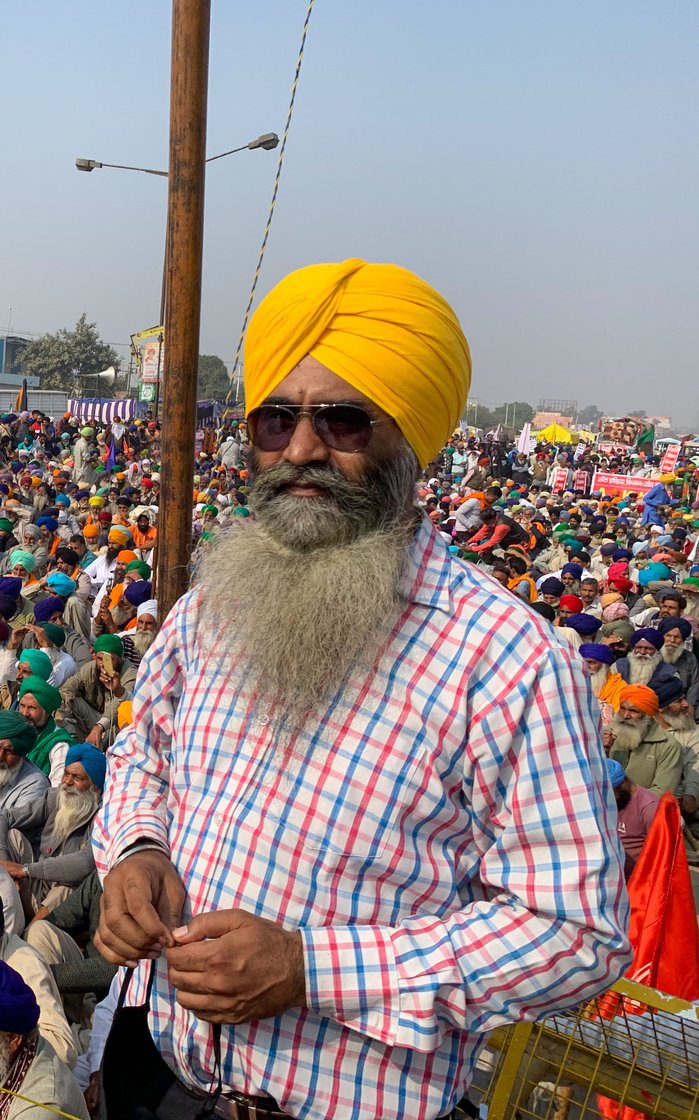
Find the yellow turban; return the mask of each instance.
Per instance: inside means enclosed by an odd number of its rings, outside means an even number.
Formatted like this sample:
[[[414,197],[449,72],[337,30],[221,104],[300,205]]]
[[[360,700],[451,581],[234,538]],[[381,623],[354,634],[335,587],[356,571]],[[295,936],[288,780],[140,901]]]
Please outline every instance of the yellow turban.
[[[471,360],[468,345],[456,315],[444,298],[422,279],[397,265],[368,263],[360,259],[350,259],[338,264],[317,264],[291,273],[266,296],[252,317],[247,334],[244,359],[246,406],[249,412],[263,402],[307,354],[315,358],[393,417],[423,468],[444,445],[463,415],[471,376]]]

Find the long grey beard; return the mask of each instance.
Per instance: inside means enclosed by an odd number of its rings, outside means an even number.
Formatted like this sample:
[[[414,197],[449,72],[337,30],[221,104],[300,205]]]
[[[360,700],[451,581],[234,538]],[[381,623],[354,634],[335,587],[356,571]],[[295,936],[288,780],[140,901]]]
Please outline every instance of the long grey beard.
[[[13,1062],[11,1058],[10,1043],[8,1034],[4,1032],[0,1032],[0,1086],[4,1085],[12,1067]]]
[[[631,651],[628,656],[629,664],[629,683],[647,685],[651,678],[657,666],[661,663],[662,659],[660,652],[650,656],[640,656]]]
[[[614,748],[631,751],[635,750],[639,746],[651,723],[650,717],[645,717],[641,720],[630,722],[623,721],[619,717],[615,717],[610,724],[610,729],[615,737]]]
[[[325,466],[296,467],[284,461],[258,475],[253,491],[256,520],[242,525],[234,522],[229,531],[219,534],[214,548],[203,556],[198,574],[203,593],[202,634],[212,636],[208,655],[244,680],[245,690],[267,710],[288,741],[311,715],[322,712],[341,689],[348,703],[350,680],[357,682],[376,664],[381,649],[406,606],[399,590],[417,517],[413,506],[416,460],[409,450],[371,468],[359,483]],[[322,497],[299,499],[285,492],[283,486],[301,479],[328,491]]]
[[[10,766],[5,763],[0,763],[0,789],[5,788],[12,780],[18,769],[22,764],[22,759],[12,766]]]
[[[606,683],[609,673],[609,667],[603,665],[603,667],[590,675],[592,689],[595,695],[598,695]]]
[[[153,642],[156,634],[150,631],[133,631],[130,635],[135,650],[139,657],[143,658]]]
[[[95,788],[85,791],[63,786],[58,790],[57,809],[54,819],[52,831],[52,838],[54,848],[62,843],[76,830],[91,819],[97,811],[101,798],[99,791]]]
[[[660,651],[662,660],[666,663],[672,665],[676,664],[684,652],[684,645],[671,645],[665,644]]]
[[[696,729],[697,725],[693,717],[690,713],[686,712],[675,714],[665,712],[662,717],[672,730],[679,731],[692,731]]]

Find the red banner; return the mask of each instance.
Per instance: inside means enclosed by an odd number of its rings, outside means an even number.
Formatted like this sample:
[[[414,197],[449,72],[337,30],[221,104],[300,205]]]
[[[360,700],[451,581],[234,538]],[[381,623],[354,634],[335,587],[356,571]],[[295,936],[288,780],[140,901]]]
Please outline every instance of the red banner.
[[[565,491],[568,474],[567,468],[563,467],[556,467],[553,472],[551,482],[551,489],[553,493],[560,493]]]
[[[584,470],[577,470],[573,477],[573,491],[581,491],[582,493],[586,493],[590,475]]]
[[[606,494],[622,494],[635,491],[641,495],[647,492],[658,483],[658,479],[651,479],[623,474],[616,474],[606,471],[596,471],[593,476],[591,489],[592,493],[600,491]]]
[[[681,444],[669,444],[659,466],[662,473],[670,473],[674,472],[676,466],[681,452]]]

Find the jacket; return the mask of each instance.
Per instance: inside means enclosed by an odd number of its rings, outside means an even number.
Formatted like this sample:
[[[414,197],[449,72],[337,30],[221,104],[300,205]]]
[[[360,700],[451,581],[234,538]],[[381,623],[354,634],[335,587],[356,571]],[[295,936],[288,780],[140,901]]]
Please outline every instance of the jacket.
[[[619,761],[624,768],[627,776],[631,781],[660,795],[668,791],[675,793],[681,781],[683,764],[683,752],[680,743],[656,723],[652,723],[648,731],[638,747],[631,751],[611,748],[610,757]]]
[[[18,809],[0,811],[0,860],[10,860],[9,831],[14,828],[28,836],[41,829],[39,844],[33,845],[35,860],[28,865],[31,878],[60,885],[77,886],[93,871],[95,866],[91,843],[91,836],[94,817],[74,830],[68,837],[58,843],[53,841],[53,824],[56,812],[59,790],[49,788],[40,799]]]

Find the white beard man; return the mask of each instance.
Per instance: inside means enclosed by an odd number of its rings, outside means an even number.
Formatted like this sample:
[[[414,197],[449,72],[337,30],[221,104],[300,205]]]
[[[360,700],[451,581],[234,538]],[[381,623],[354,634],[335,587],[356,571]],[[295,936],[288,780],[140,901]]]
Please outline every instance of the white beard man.
[[[551,643],[547,628],[507,591],[451,557],[439,533],[413,508],[416,477],[446,443],[463,409],[471,369],[466,342],[452,310],[430,286],[397,267],[351,261],[302,270],[281,283],[257,309],[247,336],[245,362],[255,521],[221,532],[197,574],[198,585],[175,606],[144,660],[134,698],[134,727],[113,748],[108,794],[96,835],[100,871],[107,872],[99,948],[113,962],[154,959],[154,1042],[169,1064],[151,1060],[151,1081],[176,1077],[201,1100],[215,1084],[212,1023],[220,1025],[222,1089],[245,1118],[264,1107],[311,1120],[398,1120],[406,1091],[422,1120],[453,1116],[477,1042],[512,999],[526,1016],[549,1000],[531,971],[550,970],[533,947],[543,937],[547,963],[556,958],[556,1006],[604,989],[628,962],[622,868],[610,835],[615,821],[587,685],[579,662]],[[570,800],[574,781],[576,827],[558,812],[550,840],[532,861],[527,838],[545,804]],[[105,1094],[112,1108],[144,1106],[149,1084],[127,1084],[118,1061],[105,1064]],[[517,977],[505,976],[497,947],[504,932],[518,954]],[[150,962],[139,968],[131,1002],[144,1001]],[[565,880],[552,906],[553,863]],[[586,899],[580,892],[580,851],[584,849]],[[495,834],[508,850],[507,869],[496,849]],[[581,906],[585,913],[586,945],[579,940]],[[483,971],[481,949],[488,942],[489,964]],[[575,921],[561,912],[574,899]]]
[[[682,772],[682,750],[676,739],[655,721],[660,708],[656,691],[645,685],[628,685],[619,693],[619,712],[603,734],[604,745],[609,751],[609,757],[619,762],[630,781],[660,795],[667,791],[674,793],[680,783]]]

